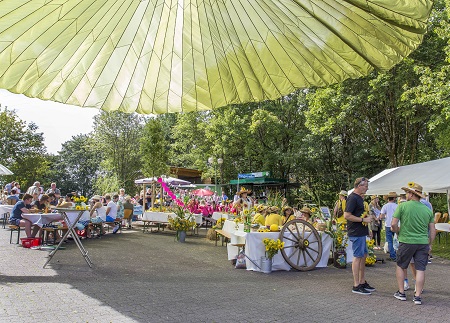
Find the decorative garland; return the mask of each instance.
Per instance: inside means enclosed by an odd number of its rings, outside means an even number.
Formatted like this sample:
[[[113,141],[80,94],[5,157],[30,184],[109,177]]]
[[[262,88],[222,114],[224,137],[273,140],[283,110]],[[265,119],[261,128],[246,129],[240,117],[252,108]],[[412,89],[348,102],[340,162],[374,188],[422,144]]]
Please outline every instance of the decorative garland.
[[[157,181],[160,183],[163,190],[167,192],[170,197],[181,207],[184,207],[185,205],[182,200],[178,199],[174,193],[171,190],[168,186],[163,180],[160,176]]]

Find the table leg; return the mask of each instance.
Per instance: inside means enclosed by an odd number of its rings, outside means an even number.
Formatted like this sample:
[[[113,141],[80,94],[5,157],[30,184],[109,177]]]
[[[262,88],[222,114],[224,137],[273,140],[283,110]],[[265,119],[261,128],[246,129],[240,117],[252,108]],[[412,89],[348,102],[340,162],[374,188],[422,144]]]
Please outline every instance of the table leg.
[[[88,254],[88,253],[82,244],[74,228],[76,224],[79,220],[83,214],[84,210],[79,213],[79,214],[76,219],[73,223],[70,223],[68,216],[63,211],[62,214],[64,220],[68,225],[69,223],[68,229],[55,249],[49,253],[48,258],[48,259],[44,265],[43,268],[47,267],[46,266],[51,260],[55,254],[59,249],[70,233],[71,233],[76,244],[81,253],[88,265],[92,268],[92,262]]]

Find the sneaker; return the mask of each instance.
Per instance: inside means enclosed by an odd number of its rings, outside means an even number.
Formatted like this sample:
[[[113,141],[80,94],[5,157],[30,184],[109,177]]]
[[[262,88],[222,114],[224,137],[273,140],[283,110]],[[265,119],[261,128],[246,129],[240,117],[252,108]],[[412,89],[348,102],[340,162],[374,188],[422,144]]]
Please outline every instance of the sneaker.
[[[120,227],[121,226],[117,224],[117,225],[114,226],[112,233],[115,234],[116,234]]]
[[[428,259],[428,264],[429,264],[433,263],[431,261],[431,259],[432,258]]]
[[[410,286],[409,288],[409,284],[407,279],[405,279],[404,282],[404,291],[405,291],[409,290]]]
[[[376,290],[375,288],[370,286],[367,282],[366,280],[364,284],[361,284],[364,289],[370,292],[374,292]]]
[[[400,300],[405,301],[406,301],[406,294],[404,293],[400,293],[398,290],[394,295],[394,297]]]
[[[414,304],[419,305],[423,304],[422,303],[421,297],[417,296],[414,296],[413,299]]]
[[[363,295],[371,295],[371,292],[362,287],[363,285],[361,284],[357,286],[352,288],[352,292],[355,293]]]
[[[389,261],[391,261],[396,262],[396,258],[392,258],[390,257],[386,259]]]

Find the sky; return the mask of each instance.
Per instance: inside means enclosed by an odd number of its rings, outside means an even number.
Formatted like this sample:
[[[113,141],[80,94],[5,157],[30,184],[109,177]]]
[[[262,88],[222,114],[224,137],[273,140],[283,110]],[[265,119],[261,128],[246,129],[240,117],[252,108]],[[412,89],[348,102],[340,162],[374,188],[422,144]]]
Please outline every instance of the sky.
[[[0,89],[0,100],[1,108],[8,107],[8,110],[15,110],[19,118],[27,123],[34,122],[38,127],[38,132],[42,132],[44,137],[44,142],[48,153],[57,154],[61,149],[63,143],[69,140],[74,136],[80,134],[87,134],[93,130],[93,117],[99,113],[99,109],[76,107],[78,106],[67,105],[55,102],[29,98],[23,95],[14,94],[6,90]]]

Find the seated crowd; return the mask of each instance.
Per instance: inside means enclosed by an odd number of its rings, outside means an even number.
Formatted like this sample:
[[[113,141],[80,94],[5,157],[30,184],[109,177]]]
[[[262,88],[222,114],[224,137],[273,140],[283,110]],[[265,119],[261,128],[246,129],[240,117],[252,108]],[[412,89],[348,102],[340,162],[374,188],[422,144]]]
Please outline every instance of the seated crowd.
[[[61,208],[75,208],[76,204],[75,201],[81,198],[75,193],[69,193],[62,197],[54,182],[47,191],[44,191],[39,182],[35,182],[20,199],[16,183],[12,182],[5,187],[0,204],[6,204],[13,205],[8,221],[10,225],[18,226],[25,229],[27,238],[33,238],[41,234],[41,228],[23,217],[22,214],[35,213],[43,213],[58,212],[54,209]],[[84,236],[91,237],[92,224],[100,229],[99,235],[104,233],[103,224],[114,225],[112,232],[115,233],[124,225],[131,229],[131,224],[134,206],[134,200],[129,196],[125,196],[125,189],[120,189],[119,194],[107,194],[103,197],[95,194],[90,200],[89,215],[90,220],[80,221],[75,225],[77,229],[84,232]],[[124,213],[127,214],[124,220]]]

